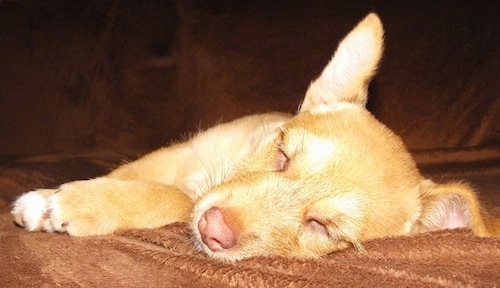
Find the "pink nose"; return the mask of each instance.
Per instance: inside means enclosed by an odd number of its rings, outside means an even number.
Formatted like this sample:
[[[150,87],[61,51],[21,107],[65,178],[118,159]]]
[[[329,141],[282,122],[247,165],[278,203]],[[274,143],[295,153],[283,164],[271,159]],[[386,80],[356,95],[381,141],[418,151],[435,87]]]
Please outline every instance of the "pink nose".
[[[229,225],[224,221],[224,215],[221,209],[216,207],[213,207],[206,211],[205,211],[198,223],[198,228],[201,235],[202,241],[207,245],[209,249],[215,252],[218,251],[231,248],[235,246],[237,241],[235,234],[231,229]]]

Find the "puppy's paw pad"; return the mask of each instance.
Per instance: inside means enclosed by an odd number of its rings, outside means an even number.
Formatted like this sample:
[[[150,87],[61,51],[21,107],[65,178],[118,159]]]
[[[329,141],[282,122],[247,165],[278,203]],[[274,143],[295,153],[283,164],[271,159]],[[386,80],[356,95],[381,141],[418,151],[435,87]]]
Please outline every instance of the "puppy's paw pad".
[[[43,224],[45,216],[47,205],[47,200],[42,193],[36,191],[32,191],[24,194],[15,201],[11,213],[14,217],[14,221],[20,226],[24,228],[29,231],[38,231],[43,230]]]

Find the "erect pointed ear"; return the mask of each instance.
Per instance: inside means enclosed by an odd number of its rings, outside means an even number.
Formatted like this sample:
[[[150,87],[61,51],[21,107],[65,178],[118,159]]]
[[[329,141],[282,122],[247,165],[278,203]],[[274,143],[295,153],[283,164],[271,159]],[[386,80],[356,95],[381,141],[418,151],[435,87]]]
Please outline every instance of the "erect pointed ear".
[[[375,73],[383,51],[383,28],[380,19],[374,12],[366,16],[340,43],[337,50],[329,63],[318,78],[311,84],[301,105],[300,112],[309,110],[318,106],[323,105],[329,106],[338,102],[348,102],[364,106],[367,102],[368,86],[370,81]]]
[[[423,232],[459,228],[466,228],[472,230],[477,236],[485,236],[500,235],[500,225],[499,221],[488,215],[483,211],[472,188],[468,185],[463,183],[457,183],[437,184],[429,180],[427,180],[421,185],[422,189],[421,193],[422,207],[421,215],[413,228],[413,232]]]

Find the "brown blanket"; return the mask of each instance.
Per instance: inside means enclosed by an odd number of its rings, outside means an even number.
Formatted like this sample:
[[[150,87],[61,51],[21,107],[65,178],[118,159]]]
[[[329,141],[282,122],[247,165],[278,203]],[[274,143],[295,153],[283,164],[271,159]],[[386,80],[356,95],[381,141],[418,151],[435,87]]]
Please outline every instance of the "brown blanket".
[[[465,231],[442,232],[410,237],[377,240],[365,245],[367,252],[362,254],[352,249],[333,254],[318,260],[295,260],[280,258],[256,258],[232,264],[221,263],[209,259],[193,251],[188,239],[188,231],[184,225],[174,225],[159,229],[124,232],[114,236],[83,238],[78,239],[65,236],[39,233],[33,234],[15,232],[2,226],[1,236],[2,246],[2,276],[0,283],[3,287],[33,286],[92,287],[274,287],[350,287],[375,285],[382,287],[427,287],[494,286],[499,284],[500,252],[498,240],[475,238]],[[1,220],[6,221],[4,213]]]
[[[10,201],[18,192],[77,178],[81,179],[98,175],[114,166],[124,155],[108,153],[75,157],[65,156],[45,156],[6,160],[0,167],[0,194],[4,197],[0,203],[0,272],[0,287],[56,287],[272,287],[365,287],[369,286],[392,287],[493,287],[500,284],[500,238],[477,238],[468,231],[457,230],[375,240],[365,244],[366,253],[351,249],[330,254],[323,259],[307,260],[259,257],[231,264],[212,260],[194,250],[189,239],[189,230],[185,224],[180,223],[157,229],[122,231],[110,236],[77,238],[59,234],[29,233],[15,226],[8,211]],[[475,185],[482,187],[482,198],[491,206],[499,206],[499,200],[494,191],[498,191],[500,172],[497,166],[482,170],[481,175],[463,168],[459,175],[439,174],[438,171],[451,171],[428,160],[425,169],[433,171],[437,178],[447,178],[459,176],[473,180]],[[498,161],[500,155],[491,152],[482,154],[485,162]],[[430,155],[440,154],[444,158],[443,153],[434,152],[416,155],[422,160]],[[467,166],[454,163],[454,167]]]

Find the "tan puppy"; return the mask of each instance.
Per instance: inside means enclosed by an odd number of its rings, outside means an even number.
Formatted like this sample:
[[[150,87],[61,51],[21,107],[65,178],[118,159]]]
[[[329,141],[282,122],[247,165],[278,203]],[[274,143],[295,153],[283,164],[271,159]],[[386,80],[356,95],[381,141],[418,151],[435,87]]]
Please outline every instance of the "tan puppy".
[[[190,221],[195,245],[211,257],[231,261],[258,255],[278,255],[294,257],[319,257],[350,246],[363,250],[362,243],[370,239],[460,227],[470,228],[477,236],[500,235],[500,223],[483,212],[472,189],[464,183],[437,184],[423,178],[400,138],[379,122],[365,109],[368,84],[375,72],[383,51],[383,28],[377,15],[369,14],[340,44],[334,56],[318,79],[311,83],[297,116],[276,113],[247,116],[229,123],[219,125],[197,135],[189,141],[161,149],[133,162],[122,166],[102,178],[67,183],[54,190],[39,190],[26,193],[15,202],[12,213],[17,224],[31,231],[64,232],[74,236],[110,234],[119,229],[159,227],[177,221]]]

